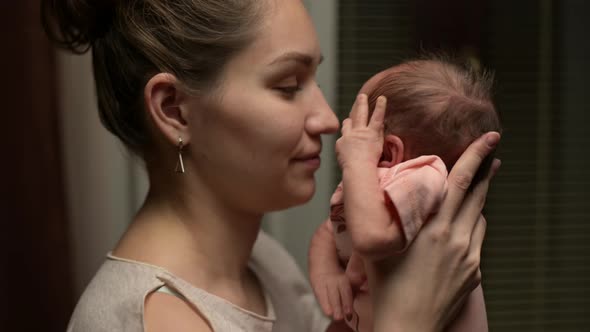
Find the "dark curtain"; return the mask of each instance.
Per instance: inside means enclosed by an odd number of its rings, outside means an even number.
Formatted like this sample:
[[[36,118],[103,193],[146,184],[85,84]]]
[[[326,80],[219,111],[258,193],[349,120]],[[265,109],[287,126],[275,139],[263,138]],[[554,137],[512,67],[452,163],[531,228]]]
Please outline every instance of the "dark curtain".
[[[73,294],[61,157],[56,86],[56,76],[54,50],[45,38],[39,23],[39,2],[34,0],[0,1],[0,39],[3,45],[0,52],[1,67],[0,92],[2,109],[0,150],[2,154],[1,173],[2,208],[0,213],[1,233],[0,250],[2,257],[0,280],[0,331],[64,331],[73,306]]]

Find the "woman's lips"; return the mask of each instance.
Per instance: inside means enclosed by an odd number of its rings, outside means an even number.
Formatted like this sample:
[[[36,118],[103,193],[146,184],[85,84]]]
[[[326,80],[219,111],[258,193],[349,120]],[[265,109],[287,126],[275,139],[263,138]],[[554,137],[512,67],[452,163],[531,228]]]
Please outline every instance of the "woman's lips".
[[[298,163],[300,163],[305,165],[308,167],[316,169],[320,167],[321,163],[321,159],[319,155],[315,155],[317,156],[311,156],[302,158],[298,158],[294,160]]]

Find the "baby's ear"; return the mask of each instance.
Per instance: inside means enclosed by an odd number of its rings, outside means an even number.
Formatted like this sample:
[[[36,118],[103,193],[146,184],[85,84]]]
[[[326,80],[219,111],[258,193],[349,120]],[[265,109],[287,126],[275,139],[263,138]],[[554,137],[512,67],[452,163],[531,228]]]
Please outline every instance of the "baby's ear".
[[[383,153],[380,161],[378,165],[379,167],[390,168],[403,161],[404,151],[404,146],[403,142],[399,137],[395,135],[389,134],[384,137]]]

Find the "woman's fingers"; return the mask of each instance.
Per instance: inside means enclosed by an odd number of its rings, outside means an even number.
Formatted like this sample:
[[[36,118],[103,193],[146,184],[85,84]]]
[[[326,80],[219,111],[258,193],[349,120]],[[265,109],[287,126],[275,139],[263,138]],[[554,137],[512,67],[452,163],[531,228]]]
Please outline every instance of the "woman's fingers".
[[[456,213],[461,205],[466,194],[471,184],[472,180],[484,158],[495,149],[500,139],[499,133],[495,132],[491,132],[482,136],[470,145],[455,164],[448,177],[449,187],[447,196],[439,212],[439,215],[445,215],[442,219],[448,222],[455,219]]]
[[[473,229],[471,236],[469,251],[469,255],[473,257],[474,260],[480,261],[482,247],[485,236],[487,226],[487,222],[485,218],[481,214]],[[479,263],[477,263],[478,267],[479,270]]]
[[[456,220],[453,224],[453,227],[457,229],[459,234],[471,234],[475,225],[478,222],[485,203],[489,187],[491,180],[501,163],[499,159],[495,159],[484,179],[483,179],[474,187],[472,191],[468,192],[459,211],[456,216]]]
[[[379,131],[382,132],[383,128],[383,123],[385,115],[387,99],[383,96],[380,96],[377,100],[376,105],[368,125],[369,127]]]

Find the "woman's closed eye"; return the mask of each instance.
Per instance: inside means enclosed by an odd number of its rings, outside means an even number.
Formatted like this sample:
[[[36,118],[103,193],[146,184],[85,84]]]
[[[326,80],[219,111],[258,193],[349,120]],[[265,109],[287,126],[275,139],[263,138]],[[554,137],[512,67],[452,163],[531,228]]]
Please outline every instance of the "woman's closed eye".
[[[292,85],[278,86],[273,89],[277,91],[282,95],[282,96],[288,99],[292,99],[296,96],[298,92],[299,92],[304,88],[300,85],[299,84],[295,85]]]

